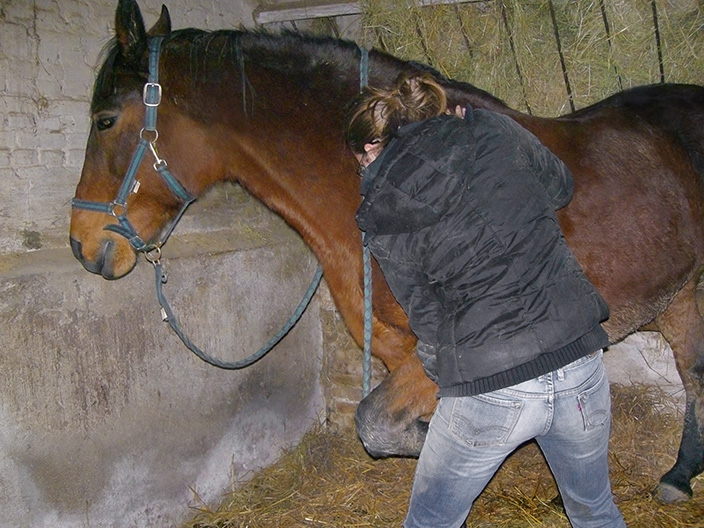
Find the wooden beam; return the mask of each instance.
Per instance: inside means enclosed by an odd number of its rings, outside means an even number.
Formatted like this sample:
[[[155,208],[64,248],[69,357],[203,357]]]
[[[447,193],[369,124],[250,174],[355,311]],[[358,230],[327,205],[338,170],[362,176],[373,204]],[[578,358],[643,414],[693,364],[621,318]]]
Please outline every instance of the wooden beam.
[[[305,0],[273,4],[261,5],[256,8],[253,13],[254,20],[257,24],[261,24],[328,17],[358,14],[362,12],[359,2],[338,1],[338,2],[324,1],[315,1]]]
[[[489,2],[492,0],[415,0],[419,6],[423,7],[435,5],[450,5],[455,4],[476,3]]]
[[[253,17],[256,24],[262,24],[328,17],[361,14],[362,9],[358,1],[310,0],[295,0],[286,2],[261,4],[253,11]],[[415,4],[423,7],[435,5],[474,3],[487,0],[411,0],[411,4]]]

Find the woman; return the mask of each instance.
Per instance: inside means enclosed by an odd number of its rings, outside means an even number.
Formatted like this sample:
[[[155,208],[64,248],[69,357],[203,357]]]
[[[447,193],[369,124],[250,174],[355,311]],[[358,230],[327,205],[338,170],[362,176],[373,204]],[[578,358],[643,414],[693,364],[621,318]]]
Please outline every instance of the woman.
[[[600,323],[608,317],[608,307],[584,274],[567,245],[554,212],[569,203],[572,193],[571,173],[539,140],[505,115],[467,108],[463,119],[447,114],[445,91],[428,74],[402,75],[391,89],[367,89],[347,111],[346,140],[361,165],[363,201],[357,213],[358,224],[393,293],[408,316],[410,326],[419,339],[417,351],[428,376],[439,385],[439,403],[418,461],[405,528],[461,526],[473,503],[508,454],[530,439],[536,439],[557,481],[569,519],[574,527],[624,527],[623,519],[613,500],[608,473],[608,445],[610,425],[610,394],[602,360],[602,350],[609,342]]]

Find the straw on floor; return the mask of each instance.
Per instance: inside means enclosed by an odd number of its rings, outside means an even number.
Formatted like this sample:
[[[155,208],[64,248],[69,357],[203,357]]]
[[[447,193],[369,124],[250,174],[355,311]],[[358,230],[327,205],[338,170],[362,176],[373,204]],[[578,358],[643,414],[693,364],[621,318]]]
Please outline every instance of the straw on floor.
[[[374,460],[365,453],[353,431],[335,435],[321,427],[307,435],[302,443],[277,463],[225,496],[220,506],[211,508],[194,497],[194,518],[182,528],[400,527],[405,514],[416,460],[404,459]],[[652,498],[652,490],[658,478],[672,465],[678,446],[682,417],[670,398],[655,386],[613,386],[613,420],[610,461],[614,494],[629,528],[691,528],[704,526],[704,477],[700,476],[694,482],[695,499],[680,505],[662,505]],[[568,528],[569,524],[560,507],[553,479],[537,446],[532,443],[521,448],[507,460],[476,503],[467,524],[468,528],[488,527],[513,528],[539,527],[550,528]]]

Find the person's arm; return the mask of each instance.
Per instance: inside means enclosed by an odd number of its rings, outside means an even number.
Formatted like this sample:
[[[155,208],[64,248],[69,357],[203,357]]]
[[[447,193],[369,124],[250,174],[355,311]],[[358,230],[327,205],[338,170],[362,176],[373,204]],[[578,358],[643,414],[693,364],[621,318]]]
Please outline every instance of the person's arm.
[[[442,317],[442,304],[433,285],[425,273],[413,265],[394,259],[377,259],[385,278],[396,299],[404,309],[410,311],[409,320],[413,321],[412,330],[418,339],[417,347],[417,354],[422,363],[427,376],[433,381],[437,381],[436,353],[437,349],[437,333]]]
[[[516,127],[522,151],[526,154],[531,168],[536,178],[547,192],[552,206],[556,210],[566,206],[571,201],[573,193],[573,183],[572,174],[563,162],[534,135],[516,123]]]
[[[529,166],[535,177],[546,191],[552,207],[556,210],[566,206],[572,200],[573,190],[573,179],[571,173],[564,163],[533,134],[510,117],[500,114],[496,114],[497,124],[507,135],[511,136],[527,159]],[[471,124],[474,118],[471,106],[466,109],[457,107],[455,113],[464,117],[465,121]]]
[[[438,382],[437,367],[437,350],[436,346],[423,342],[425,341],[418,340],[416,347],[416,352],[422,364],[426,376],[431,380],[436,383]]]

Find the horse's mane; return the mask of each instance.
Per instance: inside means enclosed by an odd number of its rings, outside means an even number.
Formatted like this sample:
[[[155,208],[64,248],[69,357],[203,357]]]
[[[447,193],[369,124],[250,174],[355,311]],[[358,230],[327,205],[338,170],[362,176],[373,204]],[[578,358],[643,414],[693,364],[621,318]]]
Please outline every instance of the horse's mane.
[[[119,46],[115,36],[106,43],[101,52],[99,58],[101,65],[95,80],[93,88],[93,95],[91,105],[91,112],[96,112],[98,101],[109,97],[113,90],[114,82],[114,76],[113,74],[116,61],[119,54]]]
[[[255,64],[283,73],[305,75],[313,69],[322,65],[335,65],[347,67],[358,60],[359,48],[354,42],[330,37],[288,31],[274,33],[263,30],[219,30],[211,31],[194,28],[175,30],[166,38],[163,46],[175,53],[185,53],[189,56],[191,80],[196,84],[208,71],[205,65],[217,64],[237,69],[241,77],[245,79],[245,64]],[[94,85],[92,107],[93,112],[99,100],[103,100],[113,93],[115,67],[126,66],[120,62],[120,48],[116,39],[112,38],[106,45],[101,53],[101,65]],[[146,75],[146,62],[143,66]]]
[[[235,67],[241,76],[245,75],[244,67],[254,65],[282,74],[306,76],[321,66],[347,70],[359,60],[359,48],[354,42],[322,36],[286,31],[279,33],[274,33],[263,30],[224,30],[210,31],[190,28],[173,32],[165,42],[171,49],[186,52],[190,58],[191,77],[195,83],[203,76],[206,70],[206,63]]]
[[[211,31],[194,28],[175,30],[166,38],[163,47],[165,53],[176,53],[189,57],[191,81],[195,83],[207,80],[207,75],[215,75],[214,65],[236,69],[244,85],[248,83],[246,69],[252,64],[280,73],[306,77],[320,68],[325,68],[336,76],[337,81],[357,82],[359,74],[360,46],[355,42],[338,38],[291,31],[271,32],[263,29],[249,30],[219,30]],[[441,73],[429,66],[415,62],[403,60],[378,50],[370,50],[370,64],[377,73],[387,69],[392,75],[385,81],[391,83],[398,72],[409,69],[430,72],[449,89],[465,96],[465,101],[482,106],[504,108],[504,104],[494,96],[471,85],[447,79]],[[107,44],[102,53],[103,61],[95,82],[91,109],[95,112],[98,101],[108,98],[113,92],[115,68],[121,66],[119,45],[114,37]],[[146,81],[146,58],[141,66]]]

